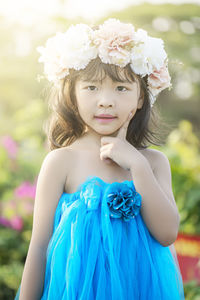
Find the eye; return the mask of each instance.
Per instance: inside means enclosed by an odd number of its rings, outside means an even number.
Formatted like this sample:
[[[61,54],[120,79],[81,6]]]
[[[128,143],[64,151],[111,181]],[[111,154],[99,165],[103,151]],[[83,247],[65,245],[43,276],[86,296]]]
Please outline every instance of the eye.
[[[96,88],[96,86],[90,85],[91,86],[87,86],[86,89],[89,90],[94,91]]]
[[[117,86],[118,91],[127,91],[128,89],[124,86]]]

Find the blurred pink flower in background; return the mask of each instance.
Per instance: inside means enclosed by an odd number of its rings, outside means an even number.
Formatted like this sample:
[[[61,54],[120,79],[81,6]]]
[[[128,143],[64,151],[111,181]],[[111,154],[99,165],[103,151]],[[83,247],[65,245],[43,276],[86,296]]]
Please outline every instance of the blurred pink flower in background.
[[[21,198],[30,198],[34,199],[35,197],[36,189],[36,185],[31,185],[29,182],[25,181],[26,182],[22,182],[22,184],[18,187],[16,188],[14,192],[16,197]]]
[[[21,216],[17,216],[13,217],[10,221],[11,225],[12,228],[18,231],[21,231],[23,227],[23,220]]]
[[[5,227],[9,227],[15,230],[20,231],[22,230],[23,226],[23,221],[22,217],[18,216],[14,216],[11,220],[8,220],[7,218],[0,216],[0,225],[3,225]]]
[[[18,148],[17,144],[13,139],[13,138],[7,135],[1,137],[1,143],[7,151],[9,157],[13,159],[15,159],[17,155]]]
[[[6,227],[11,227],[10,220],[9,220],[6,218],[2,216],[0,216],[0,225],[2,225]]]
[[[0,221],[0,225],[11,228],[20,232],[23,228],[24,223],[23,222],[24,218],[25,218],[31,215],[32,216],[34,208],[34,202],[36,191],[36,183],[32,184],[30,182],[26,181],[20,184],[14,191],[14,199],[0,203],[1,209]]]

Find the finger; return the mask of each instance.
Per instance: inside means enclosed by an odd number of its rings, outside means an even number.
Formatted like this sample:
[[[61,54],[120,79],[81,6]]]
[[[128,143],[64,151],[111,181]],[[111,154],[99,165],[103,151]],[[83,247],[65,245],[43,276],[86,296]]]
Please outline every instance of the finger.
[[[119,130],[117,136],[118,137],[122,139],[126,139],[126,136],[129,123],[132,118],[133,115],[132,112],[131,112],[128,117],[124,124],[122,126]]]
[[[104,160],[107,164],[111,164],[112,163],[112,159],[108,158],[104,159]]]
[[[100,158],[101,160],[106,162],[107,163],[111,163],[112,161],[112,159],[108,157],[107,152],[108,151],[102,151],[100,154]]]
[[[112,145],[111,144],[107,144],[100,147],[100,152],[107,151],[111,149]]]
[[[102,137],[101,140],[101,146],[108,144],[114,143],[112,142],[116,139],[114,137],[110,137],[104,136],[106,137]]]

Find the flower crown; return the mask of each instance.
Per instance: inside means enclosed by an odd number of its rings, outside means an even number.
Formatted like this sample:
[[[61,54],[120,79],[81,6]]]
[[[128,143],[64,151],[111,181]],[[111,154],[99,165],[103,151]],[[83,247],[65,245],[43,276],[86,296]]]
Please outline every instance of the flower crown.
[[[168,62],[167,55],[164,49],[163,39],[150,37],[145,30],[141,29],[135,30],[132,24],[123,23],[116,19],[108,19],[98,29],[94,30],[86,24],[71,25],[68,30],[64,33],[57,32],[55,36],[48,39],[46,43],[46,47],[37,47],[38,52],[41,53],[39,61],[44,63],[44,71],[49,81],[53,81],[56,86],[65,77],[69,75],[69,69],[82,70],[88,65],[90,61],[94,59],[98,56],[103,63],[113,64],[124,68],[129,63],[134,73],[143,77],[147,75],[147,86],[149,91],[152,107],[157,96],[163,89],[171,87],[171,78],[168,71]]]

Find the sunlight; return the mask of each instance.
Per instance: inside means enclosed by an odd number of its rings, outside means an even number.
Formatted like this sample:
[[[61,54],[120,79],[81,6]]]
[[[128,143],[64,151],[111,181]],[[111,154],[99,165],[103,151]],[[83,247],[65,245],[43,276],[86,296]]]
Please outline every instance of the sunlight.
[[[181,4],[189,0],[117,0],[119,1],[113,0],[71,0],[62,1],[54,0],[33,0],[17,0],[19,1],[11,0],[0,0],[0,15],[5,16],[8,22],[14,22],[16,21],[26,26],[30,26],[37,22],[38,20],[42,21],[50,16],[54,15],[58,15],[70,19],[77,17],[81,17],[89,20],[92,22],[101,17],[113,11],[121,10],[129,6],[133,5],[137,5],[141,4],[145,2],[149,2],[153,4],[166,3]],[[196,3],[200,4],[200,0],[191,0],[190,3]]]
[[[15,1],[11,0],[3,1],[5,0],[0,0],[0,15],[1,15],[5,16],[8,22],[13,22],[17,21],[23,25],[28,26],[33,24],[39,19],[55,14],[59,12],[59,7],[58,3],[54,0],[45,0],[41,1],[37,0],[34,1],[30,0],[25,0]]]
[[[0,15],[4,15],[8,21],[17,21],[25,25],[30,25],[39,19],[53,15],[57,14],[61,16],[66,17],[70,19],[80,16],[84,18],[91,20],[102,17],[106,13],[110,11],[122,9],[129,5],[137,4],[141,3],[141,0],[123,0],[118,1],[112,0],[103,0],[99,1],[95,0],[83,0],[85,1],[77,0],[60,1],[52,0],[42,0],[44,1],[36,0],[23,0],[17,1],[11,0],[3,1],[5,0],[0,0]]]

